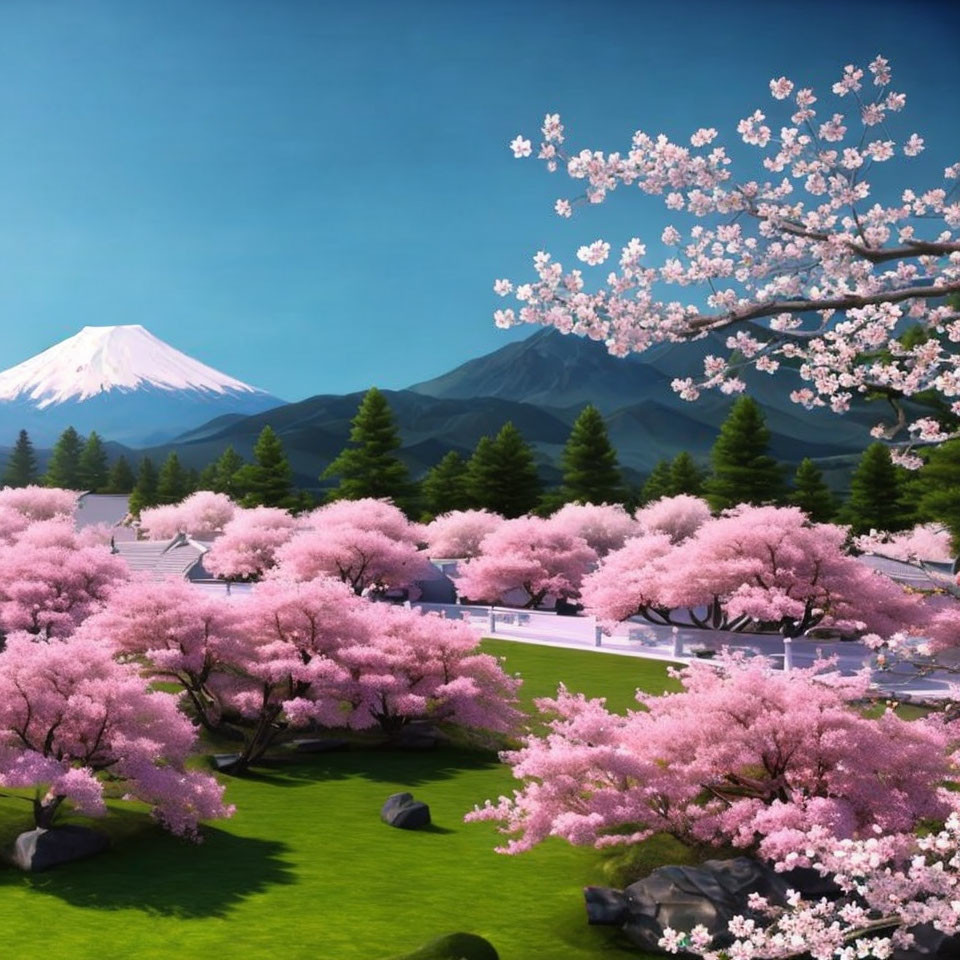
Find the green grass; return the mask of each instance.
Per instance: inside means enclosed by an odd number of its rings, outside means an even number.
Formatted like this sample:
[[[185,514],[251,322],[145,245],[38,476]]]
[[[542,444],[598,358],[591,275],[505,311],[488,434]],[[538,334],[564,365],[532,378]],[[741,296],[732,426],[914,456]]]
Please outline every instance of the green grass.
[[[587,926],[580,888],[587,883],[604,883],[609,864],[597,852],[551,841],[518,858],[493,853],[498,838],[492,824],[464,825],[461,817],[476,803],[512,789],[510,771],[489,755],[448,748],[424,752],[354,749],[260,769],[247,779],[228,779],[228,799],[238,807],[234,819],[205,828],[206,841],[199,848],[164,834],[134,804],[112,803],[112,815],[100,824],[114,836],[114,849],[100,857],[32,876],[0,866],[0,922],[6,955],[23,960],[46,958],[168,958],[377,960],[416,951],[428,941],[458,930],[488,938],[503,960],[615,958],[637,957],[611,929]],[[664,666],[628,658],[491,641],[485,647],[507,658],[507,668],[525,676],[528,697],[553,693],[558,679],[590,695],[607,694],[614,709],[629,706],[635,685],[656,693],[668,684]],[[390,829],[379,821],[379,809],[387,794],[408,789],[431,805],[434,828],[413,832]],[[26,804],[3,798],[0,802],[0,835],[7,839],[28,826]],[[651,866],[677,851],[654,844],[644,852]]]

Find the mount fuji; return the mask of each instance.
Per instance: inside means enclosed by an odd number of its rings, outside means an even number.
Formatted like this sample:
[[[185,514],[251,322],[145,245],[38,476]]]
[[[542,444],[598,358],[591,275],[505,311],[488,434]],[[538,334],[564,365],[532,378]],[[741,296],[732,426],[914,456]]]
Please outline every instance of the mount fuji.
[[[27,429],[35,443],[48,446],[69,425],[83,434],[95,429],[104,439],[135,445],[158,443],[222,415],[251,415],[284,404],[278,398],[205,365],[157,338],[141,325],[114,326],[85,326],[75,335],[0,374],[0,432],[12,440],[18,430]]]

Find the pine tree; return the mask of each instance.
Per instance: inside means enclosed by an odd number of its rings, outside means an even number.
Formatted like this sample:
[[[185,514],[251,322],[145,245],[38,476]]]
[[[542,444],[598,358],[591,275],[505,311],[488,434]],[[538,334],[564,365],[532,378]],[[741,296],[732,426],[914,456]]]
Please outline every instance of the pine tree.
[[[236,484],[244,490],[243,503],[247,506],[287,507],[291,505],[292,491],[292,471],[281,441],[272,428],[268,425],[263,428],[254,447],[254,462],[241,467],[235,475]]]
[[[127,459],[121,455],[111,466],[108,478],[107,487],[108,493],[123,494],[131,493],[136,482],[135,477]]]
[[[727,418],[721,427],[719,436],[711,452],[712,472],[705,485],[706,498],[714,510],[721,510],[741,503],[762,504],[778,501],[786,493],[781,465],[767,453],[770,433],[759,405],[751,397],[741,396],[734,404]]]
[[[498,464],[494,440],[489,436],[482,436],[467,464],[464,479],[464,486],[469,506],[475,508],[489,507],[496,498],[496,492]]]
[[[459,452],[451,450],[443,457],[440,462],[428,471],[421,483],[421,493],[425,510],[434,517],[449,511],[466,509],[470,504],[466,486],[467,463]]]
[[[641,491],[641,501],[645,504],[673,494],[671,463],[665,459],[657,462],[644,484]]]
[[[102,490],[107,484],[109,471],[107,454],[100,437],[95,431],[91,431],[84,445],[79,462],[79,475],[82,488],[90,492],[96,492]]]
[[[880,531],[896,531],[905,529],[911,525],[913,510],[905,503],[906,483],[905,471],[893,464],[889,448],[881,442],[875,442],[865,450],[851,478],[850,496],[841,513],[841,520],[850,525],[854,534],[864,534],[873,529]]]
[[[80,474],[80,461],[83,443],[76,430],[71,426],[64,430],[54,446],[44,479],[45,486],[74,490],[79,490],[83,486]]]
[[[836,514],[837,506],[834,496],[824,481],[822,472],[810,458],[803,458],[795,474],[793,488],[789,498],[791,503],[801,508],[812,521],[819,522],[829,522]]]
[[[939,522],[945,525],[950,532],[955,550],[960,551],[960,439],[953,439],[933,448],[926,456],[926,462],[911,486],[916,495],[918,512],[923,520]]]
[[[196,486],[196,490],[215,491],[217,475],[216,462],[211,462],[204,467],[199,473],[197,477]]]
[[[392,412],[385,397],[377,388],[373,387],[365,395],[352,422],[350,443],[326,469],[321,478],[339,477],[339,483],[330,495],[330,499],[392,498],[399,505],[407,505],[413,493],[406,466],[395,455],[401,443]]]
[[[565,500],[583,503],[616,503],[624,498],[623,482],[615,449],[610,442],[605,423],[601,414],[594,406],[588,404],[582,411],[573,425],[562,456],[563,473],[562,494]]]
[[[170,504],[179,503],[187,494],[186,474],[176,452],[171,452],[161,467],[157,481],[156,496],[158,504]]]
[[[670,465],[670,474],[669,479],[670,495],[688,494],[694,496],[698,496],[702,493],[705,477],[704,472],[697,464],[688,452],[683,451],[674,458]]]
[[[518,517],[530,511],[537,505],[542,489],[532,450],[512,422],[507,422],[493,440],[488,437],[481,438],[467,468],[466,485],[469,497],[474,506],[490,509],[509,517]]]
[[[9,456],[2,480],[3,486],[18,487],[23,487],[37,483],[38,477],[37,461],[32,443],[26,430],[21,429],[16,442]]]
[[[213,465],[213,484],[212,489],[216,492],[224,493],[237,499],[245,492],[240,489],[237,478],[238,471],[244,466],[245,461],[234,449],[232,445],[228,445],[227,447]]]
[[[129,504],[130,512],[138,516],[142,509],[158,505],[158,477],[156,468],[152,460],[146,456],[141,459],[139,466],[136,483],[131,493]]]

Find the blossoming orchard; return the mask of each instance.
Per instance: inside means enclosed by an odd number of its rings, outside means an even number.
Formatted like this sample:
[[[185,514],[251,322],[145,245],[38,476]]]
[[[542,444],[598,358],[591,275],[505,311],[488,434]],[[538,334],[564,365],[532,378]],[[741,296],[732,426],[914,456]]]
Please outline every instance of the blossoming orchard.
[[[940,129],[914,130],[887,58],[846,66],[823,88],[799,73],[802,57],[784,54],[793,74],[770,79],[765,102],[729,130],[702,126],[683,143],[638,130],[622,152],[571,149],[559,113],[547,113],[539,138],[515,135],[509,151],[578,182],[554,203],[560,231],[586,227],[573,266],[540,249],[528,280],[495,279],[496,327],[551,327],[410,389],[368,389],[350,420],[334,390],[292,403],[231,378],[207,382],[218,372],[129,325],[115,354],[95,327],[93,359],[68,365],[37,424],[76,380],[100,403],[104,380],[116,375],[132,422],[135,391],[199,393],[205,418],[176,435],[151,422],[145,439],[66,427],[50,450],[21,429],[0,483],[0,879],[0,919],[11,956],[321,958],[333,960],[623,960],[673,954],[715,960],[947,960],[960,955],[960,160],[924,183]],[[632,188],[663,201],[669,224],[621,245],[594,236],[591,209]],[[393,327],[363,345],[412,362],[417,341],[401,311]],[[13,371],[44,378],[63,345],[0,375],[0,416]],[[156,382],[122,367],[137,348],[154,358]],[[372,285],[405,288],[393,264]],[[301,142],[279,138],[284,163],[301,154]]]
[[[945,168],[942,183],[910,183],[909,162],[924,150],[924,138],[903,126],[907,94],[893,90],[890,62],[878,55],[865,69],[849,64],[828,92],[816,92],[783,76],[769,81],[770,106],[748,114],[736,127],[741,140],[761,152],[761,178],[736,172],[717,128],[700,128],[683,145],[637,130],[626,152],[567,151],[565,130],[557,113],[545,116],[538,156],[552,173],[561,169],[586,187],[576,198],[557,200],[556,214],[569,218],[578,204],[601,204],[620,186],[663,197],[666,207],[694,223],[668,226],[658,239],[662,254],[648,253],[654,238],[631,238],[601,287],[579,268],[567,269],[543,250],[534,256],[535,280],[519,283],[497,279],[493,289],[502,296],[513,294],[523,306],[496,311],[496,324],[535,323],[600,340],[617,356],[642,352],[655,344],[724,333],[728,356],[706,356],[702,375],[674,379],[672,386],[684,399],[695,400],[705,388],[734,394],[745,390],[744,366],[775,376],[784,364],[796,368],[807,385],[791,391],[791,399],[807,408],[824,406],[844,414],[858,395],[880,390],[897,403],[897,421],[877,423],[873,435],[926,443],[941,441],[953,433],[939,418],[910,411],[899,401],[931,390],[945,399],[954,415],[960,415],[960,361],[953,345],[960,342],[960,312],[945,298],[960,291],[960,199],[957,195],[960,161]],[[870,181],[887,165],[901,165],[906,183],[886,198],[873,192]],[[588,267],[602,267],[610,257],[611,244],[601,238],[578,248],[577,258]],[[532,156],[532,141],[519,135],[509,145],[518,159]],[[910,444],[895,449],[898,461],[909,468],[921,465]],[[675,286],[700,291],[677,300],[669,295]]]

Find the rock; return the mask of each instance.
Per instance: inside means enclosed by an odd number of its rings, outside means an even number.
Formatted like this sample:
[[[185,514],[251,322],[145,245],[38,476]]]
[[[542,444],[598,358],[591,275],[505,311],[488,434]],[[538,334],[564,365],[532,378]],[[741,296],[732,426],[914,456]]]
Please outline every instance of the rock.
[[[234,753],[229,754],[213,754],[211,759],[216,770],[223,772],[230,772],[240,759],[240,754]]]
[[[714,936],[713,949],[721,949],[733,942],[727,924],[736,915],[763,920],[747,908],[750,893],[758,893],[776,905],[785,905],[788,890],[798,890],[805,899],[836,898],[841,892],[831,880],[810,869],[800,869],[778,874],[769,866],[746,857],[726,861],[712,860],[697,866],[667,866],[653,871],[648,877],[628,886],[623,892],[600,887],[586,887],[584,893],[589,923],[619,926],[629,940],[644,951],[663,953],[658,944],[665,927],[687,932],[700,923]],[[893,960],[951,960],[960,956],[960,938],[949,938],[927,925],[913,929],[917,943],[913,948],[894,951]]]
[[[647,951],[662,952],[657,944],[665,927],[686,931],[701,923],[716,937],[715,945],[720,948],[731,941],[726,925],[737,914],[750,914],[745,910],[748,894],[756,892],[776,903],[784,903],[788,886],[773,869],[746,857],[725,861],[708,861],[697,867],[669,866],[654,871],[648,877],[629,886],[622,893],[604,888],[586,888],[587,914],[591,922],[618,925],[631,942]]]
[[[439,732],[428,722],[414,721],[401,728],[390,741],[392,746],[402,749],[432,749],[438,746],[441,738]]]
[[[454,933],[439,938],[430,942],[412,953],[393,958],[393,960],[498,960],[497,952],[489,941],[476,935],[465,933]]]
[[[627,914],[627,904],[622,892],[608,888],[587,886],[584,891],[588,921],[591,925],[619,925]]]
[[[390,796],[384,804],[381,810],[381,820],[389,825],[399,828],[411,830],[425,827],[431,823],[430,811],[428,805],[422,802],[416,801],[410,793],[399,793]]]
[[[349,742],[344,739],[332,738],[302,738],[291,740],[291,746],[296,752],[305,753],[319,753],[328,752],[345,749],[349,746]]]
[[[65,826],[51,829],[39,828],[22,833],[15,840],[10,858],[11,862],[22,870],[32,872],[45,870],[66,863],[96,855],[109,848],[110,843],[108,837],[97,831],[82,826]]]

